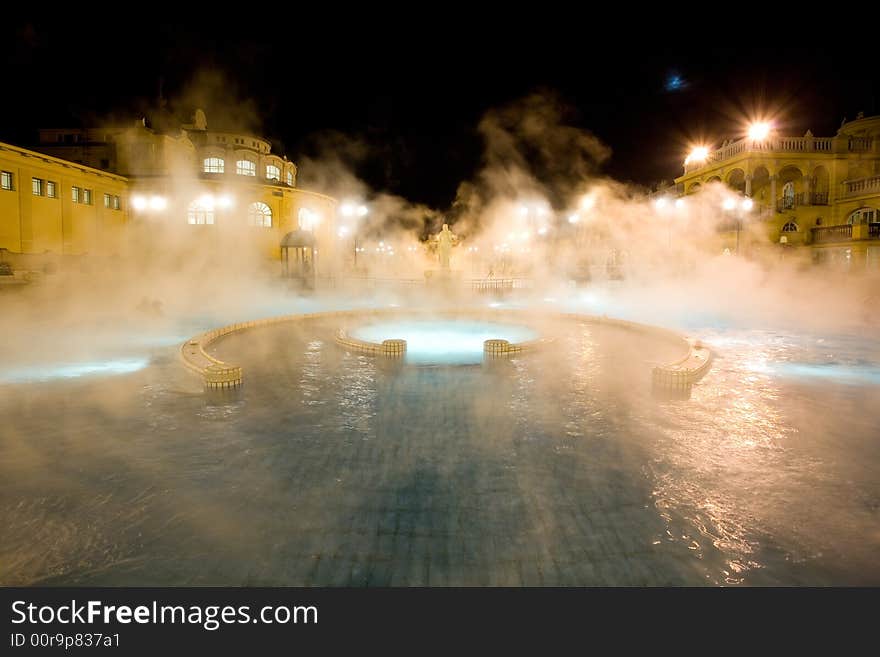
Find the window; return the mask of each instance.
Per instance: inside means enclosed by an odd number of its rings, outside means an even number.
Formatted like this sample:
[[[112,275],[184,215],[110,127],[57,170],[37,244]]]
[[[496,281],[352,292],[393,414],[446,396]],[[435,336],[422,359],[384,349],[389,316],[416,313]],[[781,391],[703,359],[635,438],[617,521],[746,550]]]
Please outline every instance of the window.
[[[796,223],[790,221],[785,224],[782,228],[782,232],[798,232],[798,227]]]
[[[795,205],[795,188],[793,182],[786,182],[783,187],[783,209],[792,209]]]
[[[104,207],[106,208],[110,208],[111,206],[111,195],[106,193],[103,195]]]
[[[225,173],[225,162],[223,158],[215,157],[204,158],[203,166],[204,173]]]
[[[189,205],[188,214],[188,223],[195,225],[213,225],[215,217],[213,205],[202,204],[198,199]]]
[[[293,175],[292,171],[288,171],[286,175],[286,179],[287,185],[292,187],[293,185]]]
[[[280,172],[280,168],[274,165],[267,165],[266,170],[266,178],[269,180],[281,181]]]
[[[83,189],[82,201],[84,204],[91,205],[92,203],[92,190],[88,189]]]
[[[119,210],[121,209],[121,205],[120,198],[118,195],[114,195],[113,198],[113,204],[112,206],[114,210]]]
[[[272,213],[270,207],[264,203],[260,202],[255,202],[250,205],[248,209],[248,223],[255,226],[272,227]]]
[[[872,208],[864,207],[852,212],[847,219],[847,224],[861,224],[880,223],[880,211],[876,211]]]
[[[308,208],[303,207],[298,210],[298,224],[301,229],[306,230],[313,230],[318,223],[319,223],[320,217],[317,213]]]
[[[13,173],[5,171],[1,171],[0,174],[0,187],[4,190],[13,190]]]
[[[51,181],[46,181],[46,193],[47,197],[52,198],[57,198],[57,187],[55,182]]]
[[[75,203],[81,203],[81,188],[74,186],[71,188],[72,194],[72,201]]]
[[[33,195],[38,196],[43,196],[43,180],[38,178],[32,178],[32,191]]]
[[[254,162],[249,160],[238,160],[236,164],[236,172],[238,175],[251,176],[256,176],[256,166]]]

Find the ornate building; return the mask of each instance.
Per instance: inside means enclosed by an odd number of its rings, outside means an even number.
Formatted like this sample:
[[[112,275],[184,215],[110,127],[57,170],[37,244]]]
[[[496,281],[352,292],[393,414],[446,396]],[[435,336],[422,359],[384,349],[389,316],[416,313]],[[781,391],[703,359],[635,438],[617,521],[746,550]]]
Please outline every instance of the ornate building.
[[[224,233],[243,248],[250,242],[269,258],[281,258],[282,242],[297,241],[296,235],[305,235],[316,248],[310,250],[302,266],[314,272],[326,273],[333,256],[336,199],[296,188],[296,164],[271,152],[270,142],[251,134],[210,131],[203,111],[197,110],[190,124],[178,125],[166,115],[152,128],[143,119],[126,126],[80,129],[41,129],[35,152],[0,143],[0,161],[4,183],[0,198],[0,247],[12,253],[74,255],[89,253],[113,254],[120,245],[119,234],[112,240],[107,235],[125,225],[158,222],[191,231],[193,238],[211,243]]]
[[[752,225],[767,240],[786,249],[809,247],[812,261],[830,263],[851,269],[880,267],[880,116],[865,117],[860,114],[855,120],[843,123],[834,137],[816,137],[809,131],[802,137],[785,137],[771,132],[761,138],[746,138],[726,142],[716,150],[695,151],[685,162],[683,175],[675,180],[678,195],[689,195],[712,183],[722,183],[753,200],[753,209],[742,220]],[[729,230],[725,243],[729,249],[731,239]]]

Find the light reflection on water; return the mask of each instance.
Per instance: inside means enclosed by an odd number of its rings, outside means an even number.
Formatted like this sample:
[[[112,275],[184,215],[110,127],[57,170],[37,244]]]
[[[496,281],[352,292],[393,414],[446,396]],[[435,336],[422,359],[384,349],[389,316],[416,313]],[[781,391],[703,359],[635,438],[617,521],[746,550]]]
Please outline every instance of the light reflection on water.
[[[528,327],[495,322],[464,320],[442,320],[403,320],[379,322],[357,326],[350,331],[351,336],[361,340],[378,343],[388,339],[405,339],[407,343],[406,362],[417,364],[477,364],[483,361],[483,342],[489,339],[503,339],[515,344],[537,339],[538,334]]]
[[[875,438],[880,397],[875,386],[828,377],[780,375],[782,364],[824,363],[830,353],[840,366],[878,363],[874,342],[861,340],[806,338],[766,331],[701,332],[718,353],[712,370],[685,401],[656,400],[647,388],[649,363],[669,357],[668,347],[595,325],[571,323],[547,353],[479,368],[386,368],[367,356],[344,353],[332,342],[333,327],[309,323],[302,334],[279,328],[255,331],[251,341],[232,336],[218,344],[218,354],[242,362],[249,377],[241,392],[204,396],[171,358],[126,376],[13,388],[0,402],[0,526],[11,528],[0,537],[0,582],[66,584],[575,584],[811,584],[880,582],[875,556],[880,545],[880,449]]]
[[[880,424],[880,389],[875,384],[878,363],[876,342],[866,338],[796,336],[768,331],[702,331],[706,342],[715,348],[717,356],[710,374],[694,389],[691,401],[669,404],[670,421],[659,434],[657,456],[650,470],[655,481],[658,509],[677,509],[694,527],[701,538],[727,553],[727,567],[711,578],[718,583],[816,584],[877,582],[880,577],[874,558],[880,546],[880,447],[875,439]],[[790,567],[805,563],[803,570]]]

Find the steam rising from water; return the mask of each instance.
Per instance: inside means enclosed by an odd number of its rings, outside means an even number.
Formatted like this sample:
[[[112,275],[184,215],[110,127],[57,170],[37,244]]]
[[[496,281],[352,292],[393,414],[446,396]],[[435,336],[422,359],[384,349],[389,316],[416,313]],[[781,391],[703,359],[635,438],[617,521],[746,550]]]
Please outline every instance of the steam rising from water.
[[[4,463],[0,516],[12,530],[0,537],[0,564],[13,564],[0,581],[17,583],[70,573],[71,554],[96,568],[130,567],[141,576],[149,570],[109,540],[118,514],[127,518],[126,533],[145,536],[139,558],[150,555],[150,540],[171,527],[189,543],[190,554],[209,553],[248,523],[247,508],[231,515],[198,484],[227,480],[273,509],[294,472],[315,491],[294,497],[303,519],[291,564],[310,555],[309,537],[322,531],[319,501],[345,490],[341,511],[354,512],[358,491],[322,474],[325,454],[242,439],[253,434],[247,402],[203,400],[200,385],[176,364],[176,345],[188,336],[230,322],[292,313],[355,308],[517,307],[529,310],[541,335],[559,327],[545,316],[562,311],[614,316],[685,330],[715,347],[717,364],[689,401],[659,402],[615,372],[586,334],[568,356],[541,368],[528,361],[513,361],[514,378],[492,379],[492,386],[422,373],[384,380],[364,358],[347,357],[341,378],[343,413],[329,418],[324,366],[339,355],[306,327],[293,331],[298,366],[270,396],[303,431],[292,438],[314,448],[339,421],[338,449],[367,444],[349,454],[364,467],[350,476],[371,491],[376,442],[376,418],[413,412],[402,401],[415,390],[426,415],[467,434],[457,446],[468,458],[438,467],[429,453],[400,451],[383,475],[400,484],[399,499],[421,503],[400,511],[398,498],[370,501],[393,514],[398,531],[422,511],[450,537],[460,534],[483,491],[502,486],[511,502],[504,515],[531,524],[506,534],[497,526],[498,543],[525,541],[550,565],[562,553],[571,565],[577,541],[600,516],[610,537],[637,517],[659,523],[659,545],[683,545],[698,558],[720,549],[726,564],[706,575],[712,583],[778,583],[783,561],[821,565],[801,572],[798,582],[859,581],[854,571],[842,573],[828,564],[849,559],[875,584],[880,463],[875,442],[880,364],[876,279],[809,266],[767,246],[765,219],[747,220],[740,237],[748,258],[722,255],[716,241],[723,203],[731,191],[710,185],[677,213],[660,209],[639,190],[600,177],[609,149],[572,122],[570,108],[544,91],[486,114],[478,127],[487,148],[477,176],[462,182],[449,208],[431,208],[367,186],[351,171],[367,144],[335,135],[314,159],[299,160],[300,182],[316,191],[369,201],[370,214],[360,229],[369,252],[358,259],[357,277],[407,279],[407,286],[340,280],[338,287],[307,295],[287,287],[244,231],[219,225],[203,240],[184,225],[132,225],[122,257],[68,263],[38,286],[0,294],[0,389],[22,402],[14,406],[19,424],[0,427],[0,463]],[[460,239],[451,266],[466,278],[528,276],[534,287],[503,301],[423,285],[423,272],[437,263],[424,237],[446,219]],[[36,519],[61,539],[39,566],[11,536]],[[647,511],[600,514],[571,490],[593,490],[598,499],[619,487],[632,508],[647,503]],[[248,337],[253,359],[285,364],[272,335],[253,330]],[[632,354],[632,343],[620,337],[605,345],[646,376],[653,362]],[[103,528],[86,545],[70,511],[91,514]],[[94,459],[105,465],[89,482],[63,465],[72,452],[85,467]],[[26,429],[44,413],[55,441],[38,441]],[[596,457],[605,469],[584,489],[580,466]],[[223,427],[215,432],[190,434],[175,413],[208,426]],[[378,562],[393,562],[398,548],[377,539]],[[624,252],[622,280],[608,266],[611,251]],[[165,519],[133,513],[136,503],[166,510]],[[237,480],[225,463],[230,456],[250,474]],[[443,488],[450,478],[467,488],[460,496]],[[549,390],[546,404],[533,403],[536,386]],[[236,120],[208,107],[210,121]],[[268,548],[257,537],[241,554]],[[393,256],[374,250],[380,241],[393,246]],[[178,471],[175,457],[184,454],[189,472]],[[444,404],[472,413],[455,419]],[[282,470],[266,480],[267,463]],[[122,480],[125,500],[112,498]],[[79,386],[77,398],[58,386]],[[197,194],[181,181],[178,193]],[[95,491],[79,498],[69,491]]]

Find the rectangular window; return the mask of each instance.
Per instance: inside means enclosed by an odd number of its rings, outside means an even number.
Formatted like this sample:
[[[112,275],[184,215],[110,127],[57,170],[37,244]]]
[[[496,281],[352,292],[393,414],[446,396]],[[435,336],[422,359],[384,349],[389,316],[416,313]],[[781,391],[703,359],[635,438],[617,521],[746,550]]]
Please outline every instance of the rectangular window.
[[[1,171],[0,174],[0,187],[4,190],[13,190],[13,173],[5,171]]]
[[[46,193],[47,197],[52,198],[57,198],[57,187],[55,182],[51,181],[46,181]]]
[[[113,209],[116,210],[120,210],[121,206],[120,198],[118,195],[114,195],[113,198]]]
[[[83,189],[83,203],[90,205],[92,204],[92,190],[87,189]]]
[[[248,160],[239,160],[236,164],[236,173],[239,175],[252,176],[256,176],[256,166],[255,162]]]
[[[43,196],[43,180],[38,178],[32,178],[32,191],[33,195],[39,196]]]
[[[71,188],[72,194],[72,201],[75,203],[81,203],[81,188],[74,186]]]
[[[213,157],[205,158],[203,162],[203,169],[205,173],[224,173],[225,167],[225,162],[223,158]]]
[[[103,196],[104,207],[109,209],[111,206],[111,195],[106,193]]]

